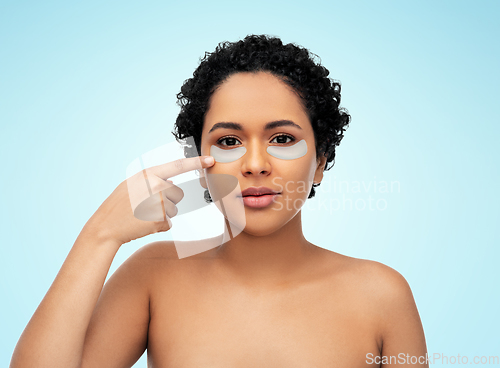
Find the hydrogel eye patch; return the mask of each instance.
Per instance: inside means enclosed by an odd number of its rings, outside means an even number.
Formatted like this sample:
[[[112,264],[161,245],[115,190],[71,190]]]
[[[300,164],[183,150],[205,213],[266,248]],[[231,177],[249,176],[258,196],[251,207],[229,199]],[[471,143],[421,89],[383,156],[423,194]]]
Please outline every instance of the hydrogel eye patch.
[[[299,158],[303,156],[307,153],[307,145],[305,140],[302,140],[291,146],[271,146],[267,147],[267,152],[271,155],[277,158],[285,160],[291,160]]]
[[[307,153],[307,145],[305,140],[302,140],[293,145],[285,147],[281,146],[269,146],[266,151],[271,155],[277,158],[285,160],[291,160],[299,158],[303,156]],[[210,149],[210,155],[214,158],[216,162],[222,163],[226,163],[235,161],[242,157],[246,152],[246,147],[240,147],[228,150],[222,149],[212,145]]]
[[[240,147],[228,150],[225,150],[212,145],[210,149],[210,156],[214,157],[215,161],[221,163],[227,163],[235,161],[242,157],[246,152],[246,147]]]

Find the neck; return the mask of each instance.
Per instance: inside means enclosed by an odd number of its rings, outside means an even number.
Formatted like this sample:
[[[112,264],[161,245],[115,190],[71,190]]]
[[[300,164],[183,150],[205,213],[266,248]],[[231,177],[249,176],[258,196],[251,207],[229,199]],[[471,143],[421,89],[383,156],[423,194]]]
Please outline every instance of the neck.
[[[222,264],[232,275],[252,283],[282,283],[303,269],[306,262],[313,253],[315,246],[307,241],[302,233],[301,210],[296,216],[278,230],[268,235],[260,236],[249,234],[244,231],[217,248],[217,256]],[[227,221],[225,221],[225,238],[227,235]]]

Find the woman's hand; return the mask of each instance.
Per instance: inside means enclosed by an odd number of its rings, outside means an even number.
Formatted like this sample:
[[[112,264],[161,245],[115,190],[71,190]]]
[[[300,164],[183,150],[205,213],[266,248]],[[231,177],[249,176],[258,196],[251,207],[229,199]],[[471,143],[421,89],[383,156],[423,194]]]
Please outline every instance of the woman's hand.
[[[68,255],[56,278],[25,329],[16,346],[10,366],[17,368],[37,367],[42,368],[62,367],[73,368],[81,367],[85,340],[91,318],[113,259],[122,244],[149,234],[169,230],[171,225],[168,219],[177,213],[176,204],[182,199],[184,194],[181,189],[169,182],[168,178],[193,170],[212,166],[214,162],[212,157],[206,156],[212,158],[210,163],[203,162],[203,157],[198,157],[183,159],[146,169],[122,182],[103,203],[85,225]],[[134,216],[134,210],[140,217],[158,221],[140,220]]]
[[[183,159],[145,169],[122,182],[103,203],[85,225],[82,232],[107,242],[114,242],[120,245],[153,233],[168,231],[171,227],[170,218],[178,214],[176,205],[184,196],[183,190],[174,185],[168,178],[193,170],[211,167],[214,163],[214,159],[210,156],[203,156]],[[207,158],[212,161],[205,162]]]

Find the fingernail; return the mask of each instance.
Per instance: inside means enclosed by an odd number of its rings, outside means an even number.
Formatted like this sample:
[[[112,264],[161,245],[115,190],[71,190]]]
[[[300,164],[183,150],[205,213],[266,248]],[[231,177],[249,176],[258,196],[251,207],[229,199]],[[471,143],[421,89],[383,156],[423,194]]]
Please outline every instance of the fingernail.
[[[214,162],[214,158],[210,156],[205,158],[204,157],[204,162],[207,164],[213,164]]]

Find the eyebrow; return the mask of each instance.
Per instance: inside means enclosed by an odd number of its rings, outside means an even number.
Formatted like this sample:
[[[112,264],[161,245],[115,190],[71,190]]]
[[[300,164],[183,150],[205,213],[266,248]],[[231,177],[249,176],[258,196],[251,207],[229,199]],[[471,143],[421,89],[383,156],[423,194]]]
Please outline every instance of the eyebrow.
[[[224,129],[222,128],[228,129],[239,130],[243,130],[242,124],[231,122],[219,122],[214,124],[208,133],[210,133],[218,129]],[[278,127],[285,126],[292,126],[302,130],[302,128],[297,124],[289,120],[280,120],[276,121],[270,122],[265,125],[264,130],[270,130]]]

